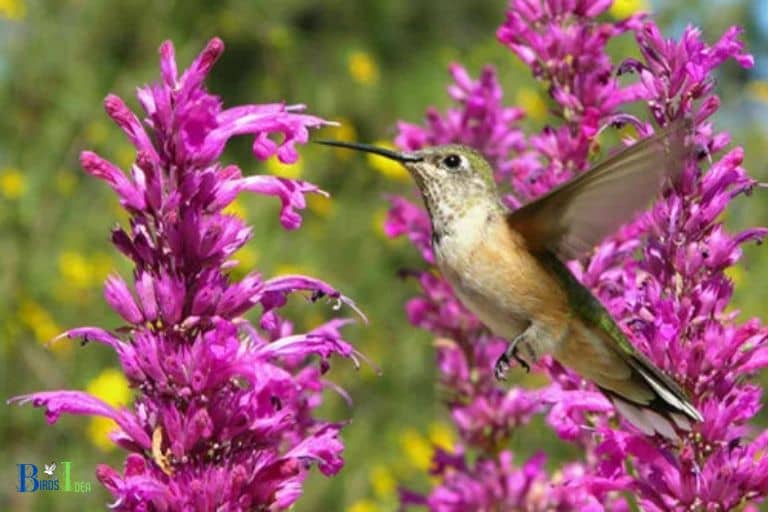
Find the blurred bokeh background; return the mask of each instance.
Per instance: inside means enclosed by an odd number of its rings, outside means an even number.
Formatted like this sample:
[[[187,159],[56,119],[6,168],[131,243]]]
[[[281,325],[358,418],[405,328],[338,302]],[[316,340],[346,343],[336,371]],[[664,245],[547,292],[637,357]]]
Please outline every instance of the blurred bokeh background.
[[[208,84],[227,104],[281,101],[308,104],[310,112],[342,123],[341,128],[325,129],[325,136],[366,141],[391,141],[397,119],[419,122],[427,105],[447,106],[447,64],[462,61],[474,76],[486,62],[498,67],[509,103],[521,105],[528,113],[527,127],[536,128],[547,122],[547,98],[514,57],[495,40],[495,30],[504,18],[504,0],[383,0],[179,1],[0,0],[0,398],[40,389],[85,388],[117,405],[131,400],[112,353],[104,347],[63,342],[46,349],[45,343],[64,329],[84,325],[117,326],[119,321],[102,300],[102,281],[111,270],[127,274],[127,264],[108,244],[108,228],[125,219],[106,185],[86,176],[76,164],[79,151],[88,147],[124,165],[133,159],[132,149],[102,111],[101,100],[110,91],[121,95],[135,109],[134,87],[157,78],[157,47],[165,38],[175,41],[180,66],[186,66],[212,35],[223,37],[227,47]],[[329,378],[347,389],[355,403],[351,409],[336,395],[327,392],[323,416],[352,422],[344,431],[347,465],[331,480],[314,473],[296,510],[373,512],[396,509],[397,484],[424,490],[432,443],[451,443],[453,434],[437,392],[430,336],[408,325],[402,306],[416,291],[415,283],[398,278],[398,270],[422,265],[422,259],[405,240],[387,240],[382,229],[387,194],[413,192],[405,174],[360,156],[307,145],[296,167],[253,160],[244,139],[235,143],[226,156],[250,173],[274,173],[311,180],[332,194],[332,200],[312,200],[301,231],[286,233],[278,226],[276,201],[256,197],[239,199],[235,208],[256,225],[256,238],[241,252],[239,272],[257,266],[267,275],[300,272],[325,279],[356,300],[369,316],[371,324],[350,326],[347,338],[383,369],[380,377],[367,366],[355,372],[346,361],[335,361]],[[102,508],[108,497],[92,474],[100,461],[120,466],[124,455],[105,440],[110,424],[79,417],[64,417],[55,427],[47,426],[40,409],[0,407],[0,510],[89,510]],[[717,121],[746,147],[746,166],[757,178],[768,181],[768,3],[764,0],[700,0],[694,2],[619,0],[609,14],[620,18],[639,9],[652,9],[667,35],[678,35],[687,23],[699,25],[710,42],[732,24],[742,24],[758,66],[748,71],[726,65],[717,82],[723,105]],[[40,493],[23,495],[15,492],[18,463],[44,464],[55,460],[72,460],[72,479],[91,481],[91,494]],[[734,306],[744,317],[767,316],[768,256],[764,247],[749,247],[742,264],[731,276],[737,284]],[[513,440],[513,448],[521,457],[541,448],[553,455],[552,463],[573,453],[542,425],[534,423]],[[731,229],[768,224],[768,191],[758,189],[751,198],[740,198],[726,215]],[[298,326],[311,326],[334,313],[327,306],[297,301],[290,309]],[[629,56],[631,40],[611,47],[616,56]]]

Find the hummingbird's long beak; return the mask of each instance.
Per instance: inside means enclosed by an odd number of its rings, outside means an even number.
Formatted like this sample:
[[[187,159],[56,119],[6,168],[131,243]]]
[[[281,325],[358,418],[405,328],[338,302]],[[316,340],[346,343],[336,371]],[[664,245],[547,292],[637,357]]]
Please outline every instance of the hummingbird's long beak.
[[[374,154],[403,163],[419,162],[424,158],[411,153],[399,152],[388,149],[367,144],[330,140],[315,140],[314,142],[325,145],[355,150]]]

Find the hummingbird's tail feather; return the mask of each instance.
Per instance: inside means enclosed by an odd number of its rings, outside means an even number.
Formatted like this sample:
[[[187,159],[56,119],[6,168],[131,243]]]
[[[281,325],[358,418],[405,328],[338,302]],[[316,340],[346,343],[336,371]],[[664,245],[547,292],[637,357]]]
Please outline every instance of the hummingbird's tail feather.
[[[616,410],[625,418],[637,428],[646,435],[651,436],[657,433],[668,439],[675,440],[679,439],[673,424],[680,426],[674,419],[671,420],[652,409],[629,402],[610,392],[605,391],[612,401]],[[682,430],[690,430],[690,424],[688,424],[688,429]]]
[[[613,390],[604,388],[597,383],[601,389],[612,401],[617,411],[640,430],[647,435],[659,434],[668,439],[678,440],[676,430],[690,431],[692,427],[692,422],[698,422],[703,420],[702,415],[689,400],[679,385],[666,375],[641,354],[637,353],[627,357],[625,361],[632,370],[632,380],[635,386],[642,385],[653,394],[651,399],[642,402],[634,401],[628,396],[617,389]]]
[[[641,354],[637,353],[632,356],[628,361],[633,368],[637,371],[656,394],[663,407],[671,413],[676,413],[681,414],[690,419],[697,422],[703,421],[702,415],[689,400],[685,393],[676,382],[666,375],[651,362]]]
[[[555,355],[559,361],[593,382],[612,400],[618,412],[645,434],[650,435],[659,434],[670,439],[677,439],[676,430],[690,431],[692,423],[702,421],[703,417],[676,382],[666,375],[636,349],[626,350],[619,345],[610,342],[608,333],[601,329],[590,328],[580,323],[571,324],[570,334]]]
[[[674,390],[650,377],[643,383],[655,393],[650,400],[642,402],[634,401],[625,394],[603,387],[599,382],[595,382],[602,392],[606,394],[620,414],[646,435],[660,434],[668,439],[677,440],[676,430],[690,431],[692,422],[703,421],[701,413],[685,398],[677,394],[679,388],[675,383]],[[635,376],[645,379],[644,373],[637,372]],[[640,386],[639,378],[631,386]]]

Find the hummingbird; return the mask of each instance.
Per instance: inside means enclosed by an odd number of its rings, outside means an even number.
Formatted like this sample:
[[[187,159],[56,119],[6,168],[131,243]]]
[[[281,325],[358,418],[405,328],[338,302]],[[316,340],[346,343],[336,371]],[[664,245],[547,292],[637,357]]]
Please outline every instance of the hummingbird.
[[[545,353],[595,384],[612,402],[615,408],[643,433],[678,440],[676,428],[689,432],[692,423],[704,419],[681,387],[635,348],[600,301],[570,272],[564,261],[580,258],[651,202],[665,181],[673,181],[681,174],[689,149],[685,139],[691,128],[690,121],[679,120],[626,148],[546,194],[512,211],[503,204],[490,164],[478,151],[464,145],[448,144],[401,152],[366,144],[338,141],[315,141],[319,143],[376,154],[400,162],[415,180],[431,221],[433,249],[438,269],[451,285],[458,299],[494,334],[511,341],[494,366],[495,378],[504,379],[512,358],[527,370]]]

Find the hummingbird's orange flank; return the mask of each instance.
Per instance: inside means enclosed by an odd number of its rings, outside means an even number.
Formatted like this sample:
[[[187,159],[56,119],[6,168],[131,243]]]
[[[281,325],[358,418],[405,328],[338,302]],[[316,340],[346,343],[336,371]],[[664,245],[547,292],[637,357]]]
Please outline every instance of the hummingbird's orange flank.
[[[562,261],[580,257],[642,209],[657,195],[664,181],[673,180],[681,173],[689,149],[685,142],[691,124],[682,120],[627,148],[547,194],[512,212],[503,205],[489,163],[476,151],[463,145],[442,145],[411,152],[398,152],[365,144],[331,141],[318,142],[377,154],[401,162],[415,179],[432,222],[432,242],[437,265],[460,299],[493,333],[512,341],[494,366],[497,378],[504,378],[512,358],[526,369],[542,355],[551,354],[555,359],[596,384],[613,402],[617,410],[644,433],[676,438],[676,428],[689,431],[691,423],[703,418],[682,389],[636,349],[599,301],[571,273]]]

